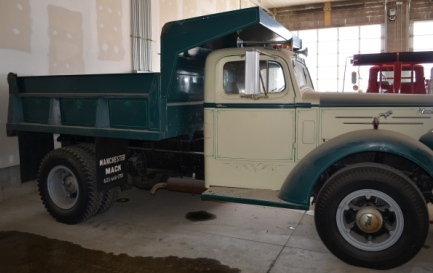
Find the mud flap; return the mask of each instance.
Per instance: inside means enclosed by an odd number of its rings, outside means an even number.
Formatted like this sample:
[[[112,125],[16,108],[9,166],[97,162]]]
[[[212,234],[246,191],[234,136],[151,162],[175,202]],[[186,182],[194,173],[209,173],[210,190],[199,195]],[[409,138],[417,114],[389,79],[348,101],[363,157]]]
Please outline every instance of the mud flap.
[[[20,168],[21,182],[25,182],[37,179],[38,173],[39,165],[45,155],[49,152],[54,149],[54,145],[53,134],[48,133],[26,132],[22,131],[18,133],[19,150],[20,160]]]
[[[107,138],[95,138],[96,164],[96,169],[97,187],[98,191],[103,191],[120,185],[126,181],[127,177],[127,159],[126,157],[128,144],[128,140]]]

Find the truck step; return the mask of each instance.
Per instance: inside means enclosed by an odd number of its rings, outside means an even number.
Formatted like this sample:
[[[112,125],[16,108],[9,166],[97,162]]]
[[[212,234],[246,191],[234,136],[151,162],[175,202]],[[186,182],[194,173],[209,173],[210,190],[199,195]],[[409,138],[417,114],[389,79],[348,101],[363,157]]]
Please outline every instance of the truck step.
[[[242,188],[220,187],[211,187],[201,194],[201,200],[214,201],[232,202],[237,203],[259,205],[275,207],[287,208],[294,209],[304,209],[303,205],[292,203],[286,202],[278,198],[279,191],[274,190],[262,189],[246,189]]]

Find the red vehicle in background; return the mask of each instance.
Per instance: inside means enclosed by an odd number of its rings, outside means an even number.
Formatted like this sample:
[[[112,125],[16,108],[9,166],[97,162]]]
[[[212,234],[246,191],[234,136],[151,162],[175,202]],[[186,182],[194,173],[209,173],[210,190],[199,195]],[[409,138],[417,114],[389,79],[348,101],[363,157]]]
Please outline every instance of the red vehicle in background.
[[[430,79],[426,79],[424,73],[424,67],[419,63],[433,63],[433,51],[427,51],[423,52],[405,52],[389,53],[367,54],[355,54],[352,61],[353,65],[373,65],[369,71],[368,85],[366,93],[391,93],[414,94],[431,94],[433,86]],[[354,80],[352,77],[352,83],[356,84],[356,75]]]
[[[413,65],[409,64],[401,64],[400,85],[400,90],[398,90],[398,79],[395,75],[396,70],[394,65],[376,65],[371,67],[369,71],[369,76],[367,93],[395,93],[418,94],[427,94],[427,90],[425,82],[424,71],[424,66],[417,64]]]

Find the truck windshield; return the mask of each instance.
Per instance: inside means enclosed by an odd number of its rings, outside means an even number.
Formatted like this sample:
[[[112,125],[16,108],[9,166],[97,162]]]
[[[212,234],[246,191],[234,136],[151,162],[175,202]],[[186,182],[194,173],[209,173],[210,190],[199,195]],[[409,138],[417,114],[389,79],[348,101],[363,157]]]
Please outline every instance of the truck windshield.
[[[314,91],[314,89],[308,70],[305,65],[301,62],[297,60],[293,59],[293,66],[297,83],[300,90],[303,91],[307,90]]]
[[[286,86],[283,69],[279,63],[274,61],[270,61],[262,60],[260,63],[260,94],[271,93],[278,93],[283,91]],[[223,71],[223,87],[226,94],[245,94],[245,61],[234,61],[224,64]]]

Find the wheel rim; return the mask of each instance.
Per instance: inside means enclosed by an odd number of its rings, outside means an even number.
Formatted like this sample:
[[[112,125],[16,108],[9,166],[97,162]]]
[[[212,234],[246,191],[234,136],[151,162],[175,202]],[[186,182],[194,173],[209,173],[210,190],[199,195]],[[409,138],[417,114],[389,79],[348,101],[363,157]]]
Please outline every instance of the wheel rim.
[[[55,205],[62,209],[70,209],[76,205],[79,195],[79,187],[78,182],[75,176],[70,169],[64,166],[57,166],[49,172],[47,180],[47,186],[49,195],[51,199]]]
[[[397,242],[403,232],[404,224],[403,214],[400,207],[395,200],[385,193],[376,190],[368,189],[364,189],[353,192],[345,197],[340,203],[336,215],[336,220],[339,232],[348,243],[359,249],[367,251],[379,251],[388,248]]]

